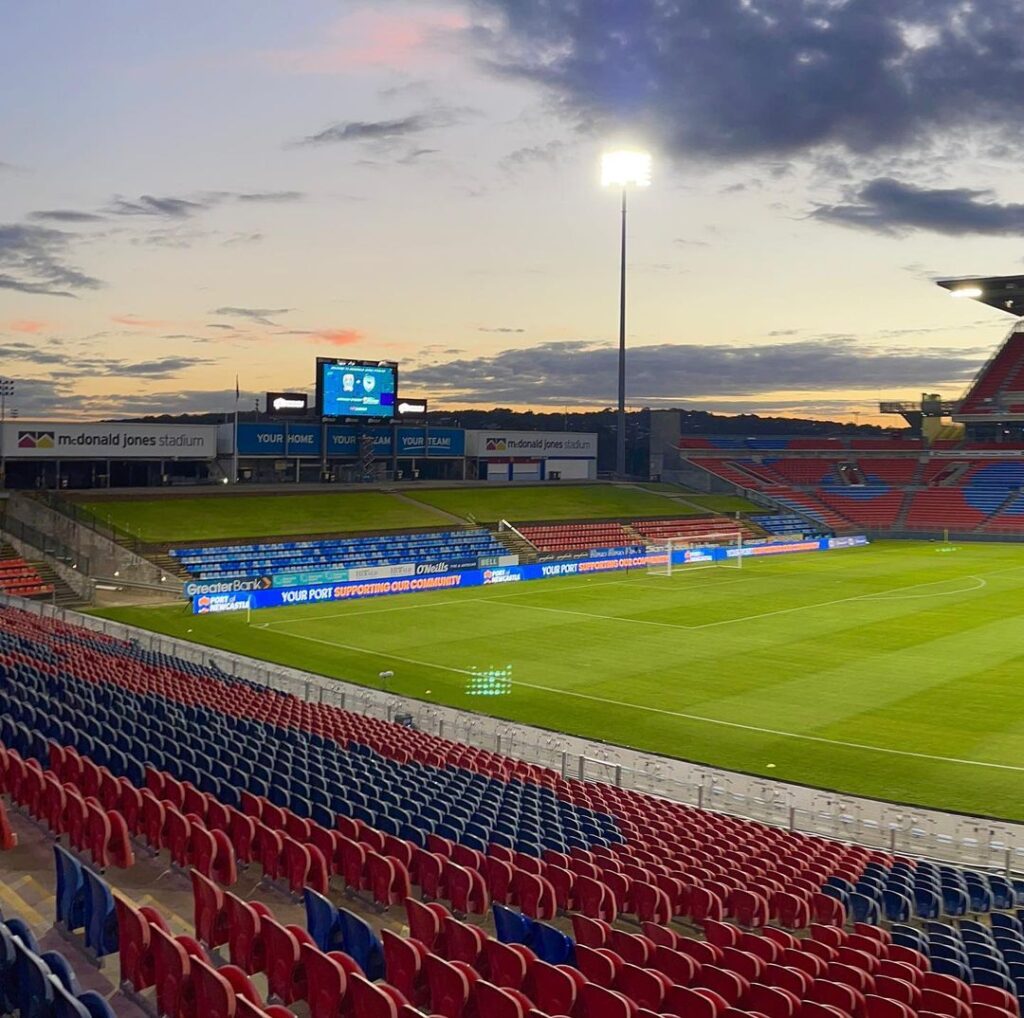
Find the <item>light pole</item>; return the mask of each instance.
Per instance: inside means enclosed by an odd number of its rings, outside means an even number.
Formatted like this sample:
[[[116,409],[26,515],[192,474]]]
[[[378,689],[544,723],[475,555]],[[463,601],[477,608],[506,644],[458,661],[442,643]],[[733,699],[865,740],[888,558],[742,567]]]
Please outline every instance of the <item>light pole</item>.
[[[13,379],[0,376],[0,488],[6,488],[6,475],[5,442],[6,430],[5,426],[6,418],[6,403],[8,398],[14,396],[15,384]]]
[[[601,164],[603,186],[621,187],[621,224],[618,381],[618,397],[616,463],[616,475],[624,478],[626,471],[626,413],[625,409],[626,325],[626,234],[627,192],[629,187],[648,187],[651,181],[651,156],[644,152],[624,150],[604,154]]]

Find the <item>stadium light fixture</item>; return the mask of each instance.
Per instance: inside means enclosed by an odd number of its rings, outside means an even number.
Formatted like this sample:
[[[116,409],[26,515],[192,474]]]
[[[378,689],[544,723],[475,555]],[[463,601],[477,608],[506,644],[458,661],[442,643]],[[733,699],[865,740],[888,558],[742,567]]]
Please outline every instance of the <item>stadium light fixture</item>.
[[[620,150],[603,154],[601,162],[601,177],[603,186],[629,187],[627,186],[644,187],[650,186],[652,161],[649,153],[629,150]]]
[[[617,432],[616,437],[616,475],[624,478],[626,471],[626,421],[625,398],[626,356],[626,236],[627,192],[630,187],[644,188],[650,186],[652,161],[649,153],[631,150],[619,150],[603,154],[601,162],[601,179],[603,187],[621,187],[621,229],[618,382]]]
[[[966,286],[950,290],[950,295],[955,298],[978,298],[982,296],[984,291],[980,287],[972,286]]]

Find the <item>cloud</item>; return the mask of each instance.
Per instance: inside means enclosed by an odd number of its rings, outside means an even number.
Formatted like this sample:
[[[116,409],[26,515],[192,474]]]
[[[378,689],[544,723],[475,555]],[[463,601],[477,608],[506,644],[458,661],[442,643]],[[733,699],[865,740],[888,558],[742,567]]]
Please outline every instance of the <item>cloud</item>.
[[[218,315],[244,318],[265,326],[273,326],[277,324],[270,319],[290,312],[292,308],[253,308],[228,306],[215,309],[212,313]],[[222,326],[210,326],[214,327],[224,327]]]
[[[172,377],[185,370],[194,367],[213,363],[210,359],[177,356],[137,362],[115,362],[110,364],[105,374],[133,377],[165,378]]]
[[[557,165],[565,150],[565,143],[557,140],[553,140],[541,145],[528,146],[519,148],[511,152],[502,159],[499,164],[502,169],[514,173],[539,165],[550,167]]]
[[[1018,236],[1024,227],[1024,204],[1012,203],[1002,204],[991,199],[991,191],[962,188],[925,188],[884,177],[872,180],[863,185],[843,204],[820,206],[812,213],[812,217],[831,223],[889,234],[905,233],[914,230],[923,230],[956,236],[971,234]]]
[[[223,246],[238,246],[251,244],[261,242],[264,238],[264,234],[257,232],[249,233],[235,233],[221,241]]]
[[[393,142],[433,129],[451,126],[464,120],[476,112],[472,109],[439,105],[430,109],[398,118],[369,121],[349,121],[336,123],[314,134],[306,136],[299,144],[305,145],[317,145],[356,142]]]
[[[9,321],[5,323],[0,323],[0,328],[7,331],[33,335],[43,332],[49,325],[47,321],[32,319],[20,319]]]
[[[511,327],[478,327],[478,331],[488,333],[524,333],[526,329]]]
[[[58,229],[26,224],[0,224],[0,288],[30,294],[70,298],[77,296],[74,291],[95,289],[101,286],[101,282],[68,264],[65,257],[74,236]]]
[[[311,341],[329,344],[336,346],[344,346],[356,344],[362,341],[365,337],[364,333],[356,329],[344,328],[317,330],[310,333]]]
[[[979,349],[929,350],[868,346],[847,338],[828,336],[802,341],[749,346],[663,344],[633,347],[628,352],[628,390],[630,403],[656,406],[714,397],[747,397],[765,393],[834,391],[846,389],[885,389],[967,383],[987,354]],[[492,356],[452,360],[405,371],[405,382],[446,397],[462,397],[477,403],[552,405],[599,405],[614,402],[618,353],[615,346],[584,341],[570,341],[502,351]]]
[[[110,320],[114,323],[134,328],[155,329],[167,327],[170,323],[165,321],[147,319],[131,314],[123,314],[121,315],[111,316]]]
[[[204,200],[188,199],[170,196],[159,197],[145,194],[136,199],[127,199],[116,197],[109,203],[106,210],[112,214],[124,216],[149,216],[176,219],[185,219],[204,211],[216,203],[216,198],[208,198]]]
[[[306,196],[304,192],[292,190],[243,193],[237,194],[237,201],[245,203],[283,203],[303,200]]]
[[[926,136],[944,134],[960,138],[998,126],[1003,139],[1016,137],[1024,121],[1024,38],[1006,29],[1019,19],[1019,0],[847,0],[607,0],[603,3],[554,3],[549,0],[475,0],[476,23],[473,34],[495,72],[540,83],[570,119],[603,135],[630,128],[671,155],[728,158],[785,154],[830,147],[860,153],[912,146]]]
[[[355,11],[318,31],[316,43],[305,48],[274,51],[263,55],[273,66],[288,73],[313,74],[349,74],[368,68],[392,68],[406,72],[415,64],[435,64],[449,47],[450,40],[468,26],[465,14],[455,10],[426,10],[409,5],[397,12],[384,11],[370,7]]]
[[[71,209],[51,209],[49,210],[39,210],[29,213],[29,218],[34,220],[64,223],[85,223],[103,221],[104,216],[94,213]]]

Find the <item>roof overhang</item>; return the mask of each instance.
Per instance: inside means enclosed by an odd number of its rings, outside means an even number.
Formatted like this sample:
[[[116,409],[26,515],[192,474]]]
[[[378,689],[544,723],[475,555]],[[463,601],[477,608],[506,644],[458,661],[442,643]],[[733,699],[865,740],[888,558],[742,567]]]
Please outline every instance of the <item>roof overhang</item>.
[[[968,276],[936,280],[937,285],[949,291],[951,295],[975,300],[1015,317],[1024,316],[1024,275],[1009,275],[1011,276],[988,277]]]

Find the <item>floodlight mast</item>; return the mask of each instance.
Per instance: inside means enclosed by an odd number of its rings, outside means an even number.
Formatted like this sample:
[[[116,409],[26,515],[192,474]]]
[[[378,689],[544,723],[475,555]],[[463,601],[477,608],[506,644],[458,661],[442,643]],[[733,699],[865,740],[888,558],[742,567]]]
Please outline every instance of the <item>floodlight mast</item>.
[[[651,182],[651,157],[648,153],[628,150],[620,150],[604,154],[601,163],[601,186],[621,188],[620,290],[619,313],[618,401],[616,445],[616,474],[620,479],[626,476],[626,413],[625,406],[626,352],[626,245],[627,193],[629,187],[648,187]]]

